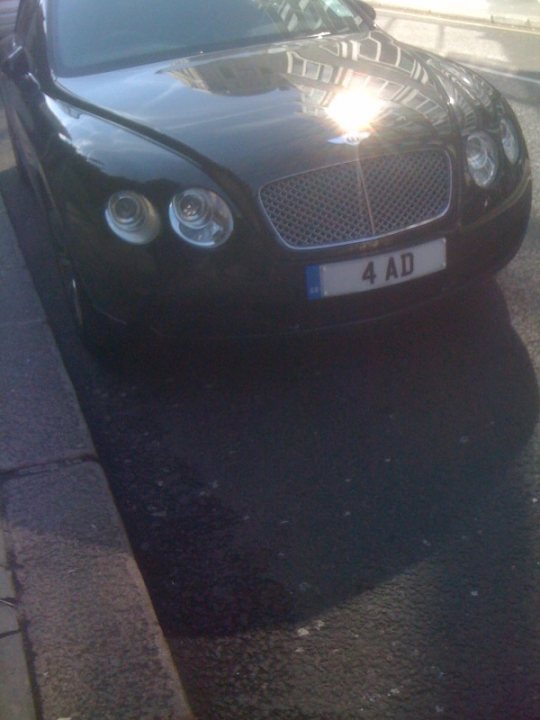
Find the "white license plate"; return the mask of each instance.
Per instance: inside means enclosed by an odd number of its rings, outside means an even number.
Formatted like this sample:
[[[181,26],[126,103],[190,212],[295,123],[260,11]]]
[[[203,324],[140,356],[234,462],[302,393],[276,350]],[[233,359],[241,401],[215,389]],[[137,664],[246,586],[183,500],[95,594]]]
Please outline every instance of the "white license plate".
[[[446,266],[446,238],[441,238],[412,247],[359,259],[319,265],[306,266],[306,278],[308,299],[317,299],[368,291],[405,282],[444,270]]]

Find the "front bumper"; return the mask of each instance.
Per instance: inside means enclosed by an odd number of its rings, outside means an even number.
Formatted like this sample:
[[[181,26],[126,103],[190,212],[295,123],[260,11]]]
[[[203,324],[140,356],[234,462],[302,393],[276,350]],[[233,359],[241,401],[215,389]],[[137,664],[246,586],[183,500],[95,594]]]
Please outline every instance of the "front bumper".
[[[356,294],[312,301],[306,299],[305,266],[316,262],[328,262],[345,258],[328,256],[315,259],[296,253],[263,254],[255,248],[244,254],[236,253],[234,262],[221,260],[202,254],[187,271],[183,259],[165,254],[148,262],[141,260],[117,277],[121,284],[117,288],[108,283],[106,296],[108,303],[96,303],[98,309],[115,319],[148,327],[161,336],[174,338],[200,336],[212,337],[257,336],[296,333],[365,322],[403,311],[441,297],[496,272],[509,262],[519,248],[525,235],[530,214],[532,190],[529,172],[503,204],[493,209],[472,225],[437,226],[407,233],[385,248],[406,248],[439,237],[447,238],[447,268],[441,272],[398,285]],[[367,253],[360,244],[348,249],[348,258]],[[371,250],[366,254],[376,254],[377,250]]]

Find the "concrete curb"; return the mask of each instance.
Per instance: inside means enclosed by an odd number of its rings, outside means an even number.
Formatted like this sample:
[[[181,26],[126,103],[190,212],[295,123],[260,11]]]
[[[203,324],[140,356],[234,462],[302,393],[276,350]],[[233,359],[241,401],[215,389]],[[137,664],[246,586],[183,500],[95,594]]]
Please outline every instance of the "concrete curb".
[[[194,719],[125,533],[73,389],[19,249],[4,206],[0,198],[0,346],[3,350],[0,371],[0,673],[0,720],[190,720]]]
[[[436,10],[420,8],[408,5],[406,0],[404,0],[403,4],[379,2],[378,0],[371,0],[370,4],[378,10],[386,12],[404,12],[419,16],[425,16],[442,19],[451,20],[458,22],[473,22],[487,24],[504,29],[516,29],[527,30],[533,32],[540,32],[540,18],[511,16],[468,14],[456,12],[448,12]]]
[[[0,523],[0,676],[3,680],[0,684],[0,720],[36,720],[34,705],[23,642],[23,638],[17,617],[15,601],[15,589],[12,575],[8,567],[8,559],[6,545],[2,526]]]

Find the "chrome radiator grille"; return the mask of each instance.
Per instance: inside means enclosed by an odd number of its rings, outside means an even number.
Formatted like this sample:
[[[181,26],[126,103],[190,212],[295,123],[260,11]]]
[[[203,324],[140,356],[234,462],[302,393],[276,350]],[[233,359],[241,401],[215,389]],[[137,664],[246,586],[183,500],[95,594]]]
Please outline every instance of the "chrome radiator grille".
[[[435,220],[447,213],[451,195],[451,167],[448,155],[439,149],[376,157],[324,168],[272,182],[261,190],[261,202],[274,228],[284,243],[293,248],[310,248],[337,245],[379,237]]]

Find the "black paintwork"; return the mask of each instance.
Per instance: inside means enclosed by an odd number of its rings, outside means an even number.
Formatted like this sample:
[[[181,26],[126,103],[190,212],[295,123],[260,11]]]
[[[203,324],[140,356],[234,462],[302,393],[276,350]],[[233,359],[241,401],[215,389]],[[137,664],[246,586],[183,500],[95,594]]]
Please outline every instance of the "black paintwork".
[[[30,44],[19,37],[4,46],[2,86],[13,142],[52,220],[56,233],[98,310],[124,322],[139,321],[169,335],[194,330],[263,332],[296,330],[367,319],[402,309],[500,268],[512,257],[525,233],[530,207],[530,172],[523,138],[521,160],[515,168],[506,162],[495,185],[486,192],[477,188],[466,174],[463,153],[464,135],[480,128],[496,134],[501,113],[512,114],[508,105],[485,80],[460,66],[398,43],[374,26],[354,34],[298,40],[211,53],[76,77],[58,77],[49,65],[47,22],[42,16]],[[273,179],[366,156],[431,146],[446,148],[453,165],[452,205],[444,218],[428,226],[385,239],[299,253],[284,247],[274,235],[257,200],[260,188]],[[307,264],[352,258],[388,247],[405,247],[440,236],[448,238],[448,269],[440,274],[383,290],[308,303],[303,272]],[[167,207],[175,191],[195,186],[211,189],[225,197],[235,213],[235,232],[225,246],[209,251],[189,247],[168,228]],[[107,227],[103,213],[110,193],[124,188],[143,192],[161,212],[163,231],[149,246],[134,247],[118,239]],[[357,146],[338,141],[345,134],[326,114],[329,99],[352,78],[376,91],[383,107],[370,135]],[[40,3],[38,13],[45,13],[47,3]]]

